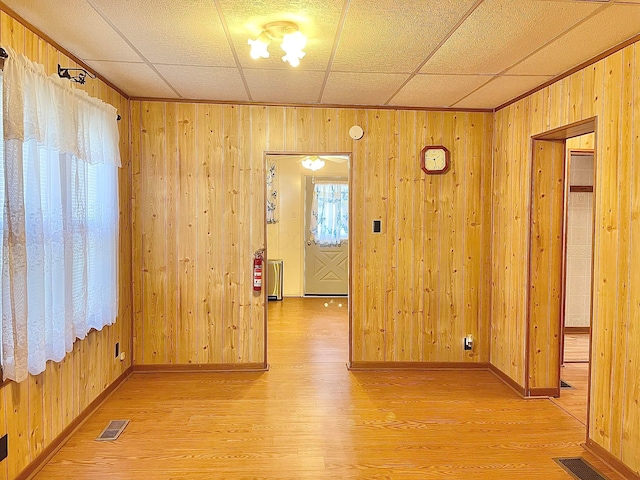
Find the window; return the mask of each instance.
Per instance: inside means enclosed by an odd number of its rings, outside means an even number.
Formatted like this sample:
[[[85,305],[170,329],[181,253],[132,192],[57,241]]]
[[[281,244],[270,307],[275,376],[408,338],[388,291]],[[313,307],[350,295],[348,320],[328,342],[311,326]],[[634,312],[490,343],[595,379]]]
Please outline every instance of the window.
[[[338,246],[348,239],[348,219],[349,211],[348,184],[345,182],[317,182],[314,186],[313,200],[312,205],[311,227],[310,232],[315,243],[322,246]]]
[[[5,109],[9,120],[4,124],[1,149],[4,155],[0,175],[3,203],[1,222],[2,232],[2,325],[2,364],[4,378],[20,381],[44,371],[47,360],[60,361],[72,349],[75,338],[84,338],[91,328],[100,329],[114,322],[117,314],[117,258],[119,210],[117,188],[117,168],[120,163],[115,109],[79,90],[71,89],[67,81],[45,76],[42,67],[10,52],[3,74],[3,97],[9,99]]]

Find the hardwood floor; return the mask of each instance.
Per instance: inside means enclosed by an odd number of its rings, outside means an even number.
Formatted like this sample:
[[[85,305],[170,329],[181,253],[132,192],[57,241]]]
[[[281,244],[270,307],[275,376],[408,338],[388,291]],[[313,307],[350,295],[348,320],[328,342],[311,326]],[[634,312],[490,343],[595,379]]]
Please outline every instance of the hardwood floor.
[[[564,339],[564,363],[583,363],[589,361],[589,349],[590,335],[588,334],[565,334]]]
[[[586,427],[587,419],[588,378],[589,372],[589,363],[565,363],[561,370],[561,379],[570,384],[573,388],[561,389],[559,398],[551,399],[558,405],[577,419]]]
[[[269,305],[269,371],[265,373],[179,374],[137,374],[127,381],[79,430],[38,475],[37,480],[73,480],[240,479],[244,478],[281,479],[383,479],[447,478],[456,479],[549,479],[568,480],[572,478],[552,461],[553,457],[582,456],[614,480],[619,478],[579,446],[585,439],[584,425],[548,400],[524,400],[487,371],[455,371],[347,372],[347,307],[345,299],[287,299]],[[110,419],[128,419],[132,421],[118,440],[111,443],[93,441]]]

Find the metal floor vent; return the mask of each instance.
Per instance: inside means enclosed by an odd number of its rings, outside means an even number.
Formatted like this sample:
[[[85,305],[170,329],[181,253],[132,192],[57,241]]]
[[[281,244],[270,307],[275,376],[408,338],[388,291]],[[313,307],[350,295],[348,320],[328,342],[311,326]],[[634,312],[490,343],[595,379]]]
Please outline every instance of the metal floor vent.
[[[573,388],[573,386],[563,380],[561,380],[561,384],[560,387],[563,388]]]
[[[607,480],[607,478],[594,469],[591,465],[582,458],[578,457],[572,458],[560,458],[554,459],[562,468],[574,478],[578,480]]]
[[[112,420],[102,432],[96,439],[96,441],[113,441],[117,439],[128,424],[130,420]]]

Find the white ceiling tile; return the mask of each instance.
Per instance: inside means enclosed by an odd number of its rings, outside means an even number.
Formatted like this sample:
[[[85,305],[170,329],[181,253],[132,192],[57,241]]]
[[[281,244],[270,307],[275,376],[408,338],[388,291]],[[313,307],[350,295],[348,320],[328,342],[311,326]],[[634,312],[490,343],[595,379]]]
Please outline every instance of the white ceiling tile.
[[[280,59],[284,54],[278,42],[273,42],[269,49],[270,58],[254,60],[249,56],[250,49],[248,39],[256,39],[267,23],[279,21],[289,21],[298,25],[299,29],[307,38],[306,55],[297,68],[301,70],[323,70],[327,68],[343,6],[343,0],[310,0],[293,2],[289,0],[219,0],[240,64],[247,68],[286,69],[292,68]]]
[[[157,65],[156,67],[166,80],[173,85],[183,98],[204,100],[233,101],[249,101],[239,73],[236,68],[214,67],[178,66],[170,65]]]
[[[164,0],[142,1],[120,0],[87,0],[108,18],[151,63],[209,66],[235,66],[235,62],[220,20],[213,1],[209,0],[192,0],[186,1]]]
[[[412,78],[395,97],[391,100],[390,104],[400,106],[429,107],[448,107],[490,80],[492,76],[472,75],[435,75],[419,74]]]
[[[105,78],[115,85],[120,87],[126,94],[132,97],[178,98],[178,96],[146,63],[107,62],[97,61],[91,61],[87,64]]]
[[[494,108],[544,83],[552,77],[546,76],[507,76],[503,75],[481,87],[470,95],[453,105],[454,108]]]
[[[594,57],[610,48],[639,33],[640,29],[640,5],[612,5],[531,56],[505,73],[511,74],[526,75],[535,74],[558,75]],[[603,28],[604,25],[615,25],[615,28]]]
[[[294,69],[284,70],[246,69],[244,73],[253,100],[257,102],[289,103],[300,104],[312,104],[317,102],[324,77],[324,72],[313,72]]]
[[[393,73],[412,73],[464,15],[475,0],[409,0],[402,2],[373,2],[366,0],[351,0],[344,28],[338,46],[332,68],[337,71]]]
[[[85,0],[65,0],[63,9],[60,0],[7,0],[3,2],[30,23],[77,57],[83,60],[105,60],[138,62],[142,60],[139,56]]]
[[[350,73],[334,72],[329,75],[322,99],[322,103],[332,104],[353,105],[383,105],[389,98],[402,84],[407,78],[406,74]]]
[[[422,68],[420,73],[495,74],[499,73],[590,14],[603,5],[598,3],[584,2],[561,2],[538,0],[485,0]]]

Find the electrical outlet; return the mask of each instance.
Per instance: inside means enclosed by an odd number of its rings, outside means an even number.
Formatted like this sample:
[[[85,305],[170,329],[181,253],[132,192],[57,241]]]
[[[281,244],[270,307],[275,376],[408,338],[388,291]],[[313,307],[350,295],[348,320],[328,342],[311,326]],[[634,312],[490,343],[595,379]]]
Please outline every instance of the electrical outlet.
[[[119,342],[116,342],[115,347],[115,356],[117,359],[120,355]]]
[[[465,351],[469,351],[473,349],[473,339],[471,335],[467,335],[464,339],[464,349]]]
[[[8,436],[6,433],[4,436],[0,437],[0,461],[4,460],[8,455]]]

